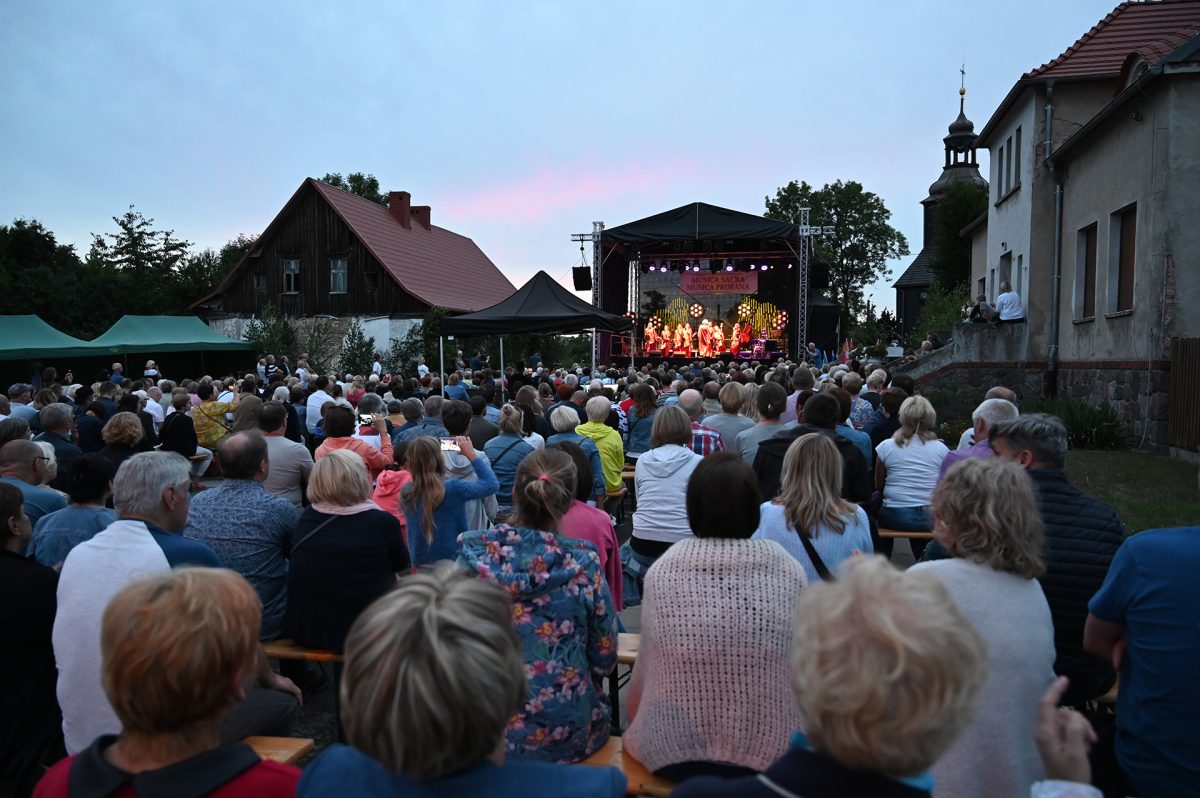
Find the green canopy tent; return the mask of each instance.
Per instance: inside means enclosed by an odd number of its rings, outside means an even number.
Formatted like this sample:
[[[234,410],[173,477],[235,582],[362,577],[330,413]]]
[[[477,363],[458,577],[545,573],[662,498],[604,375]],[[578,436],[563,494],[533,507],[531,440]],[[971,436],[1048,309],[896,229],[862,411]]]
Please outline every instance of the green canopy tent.
[[[0,315],[0,360],[38,360],[52,358],[101,356],[117,354],[118,350],[106,344],[85,341],[68,335],[52,327],[36,315]]]
[[[108,330],[93,341],[91,345],[102,345],[122,354],[140,352],[174,353],[186,352],[245,351],[252,347],[248,342],[229,338],[216,332],[195,316],[149,316],[125,315]]]

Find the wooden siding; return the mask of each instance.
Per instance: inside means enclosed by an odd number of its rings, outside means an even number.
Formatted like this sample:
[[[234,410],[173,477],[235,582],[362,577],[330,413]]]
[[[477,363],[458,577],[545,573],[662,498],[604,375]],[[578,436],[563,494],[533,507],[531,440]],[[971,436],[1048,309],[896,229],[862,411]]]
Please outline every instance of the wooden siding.
[[[429,309],[427,305],[403,290],[314,189],[308,186],[278,225],[257,241],[255,249],[262,249],[258,257],[247,259],[224,295],[219,311],[244,316],[259,314],[268,303],[277,304],[287,316],[353,316],[422,315]],[[335,258],[348,259],[347,293],[330,294],[330,261]],[[300,259],[299,292],[284,293],[284,259]],[[255,275],[265,277],[265,289],[255,289]],[[367,287],[373,282],[376,287],[372,290]]]
[[[1200,374],[1200,338],[1176,339],[1172,342],[1173,357],[1171,368],[1172,379],[1180,382],[1172,386],[1169,396],[1169,418],[1168,441],[1170,445],[1190,450],[1200,449],[1200,386],[1196,383]]]

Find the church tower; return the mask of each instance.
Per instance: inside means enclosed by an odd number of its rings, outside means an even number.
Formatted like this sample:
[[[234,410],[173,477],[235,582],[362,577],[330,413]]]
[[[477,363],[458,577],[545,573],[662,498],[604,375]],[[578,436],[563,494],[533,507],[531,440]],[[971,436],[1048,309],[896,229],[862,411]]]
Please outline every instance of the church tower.
[[[976,135],[973,124],[965,114],[965,87],[960,87],[960,111],[957,117],[949,126],[947,135],[943,138],[945,155],[942,173],[930,186],[928,195],[921,203],[924,209],[923,219],[922,248],[911,264],[892,286],[896,289],[896,314],[901,334],[906,334],[917,324],[921,309],[928,297],[928,290],[935,278],[929,266],[933,253],[935,206],[950,185],[959,181],[967,181],[986,189],[988,184],[979,172],[977,160]]]

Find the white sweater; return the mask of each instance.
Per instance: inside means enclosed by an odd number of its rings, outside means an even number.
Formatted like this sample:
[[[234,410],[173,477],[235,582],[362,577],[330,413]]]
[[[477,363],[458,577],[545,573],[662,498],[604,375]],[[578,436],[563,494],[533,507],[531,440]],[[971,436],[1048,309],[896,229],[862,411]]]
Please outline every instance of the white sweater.
[[[933,768],[935,797],[992,796],[999,798],[1029,796],[1032,784],[1044,775],[1034,740],[1039,700],[1054,678],[1055,650],[1051,615],[1039,582],[958,558],[915,564],[910,571],[929,571],[942,581],[986,643],[988,656],[988,677],[978,702],[975,718]]]
[[[789,658],[792,646],[792,624],[797,601],[807,581],[802,567],[775,541],[690,538],[674,544],[646,573],[640,650],[628,693],[630,725],[623,736],[623,745],[651,770],[688,761],[708,761],[764,769],[787,750],[791,733],[800,728],[801,719],[790,683]]]

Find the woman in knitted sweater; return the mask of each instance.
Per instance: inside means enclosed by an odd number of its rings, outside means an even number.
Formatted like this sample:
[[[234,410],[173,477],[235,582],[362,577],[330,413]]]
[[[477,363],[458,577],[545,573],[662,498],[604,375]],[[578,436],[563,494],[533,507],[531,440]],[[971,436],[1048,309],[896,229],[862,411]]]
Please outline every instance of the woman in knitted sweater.
[[[582,760],[608,742],[610,708],[600,684],[616,664],[616,612],[604,580],[600,558],[593,544],[560,535],[558,529],[575,493],[576,471],[571,457],[560,450],[551,449],[530,454],[519,466],[513,492],[514,506],[510,524],[462,534],[459,562],[475,575],[500,583],[513,599],[512,622],[524,649],[528,691],[520,712],[508,723],[506,753],[510,759],[567,763]]]
[[[806,583],[805,571],[777,542],[749,539],[758,525],[761,496],[753,471],[737,454],[722,451],[705,458],[695,469],[687,485],[686,509],[693,536],[674,544],[646,573],[641,645],[628,694],[630,725],[622,737],[624,747],[651,770],[676,781],[699,775],[737,776],[762,770],[787,750],[789,735],[800,727],[801,719],[790,688],[789,660],[795,606]]]

